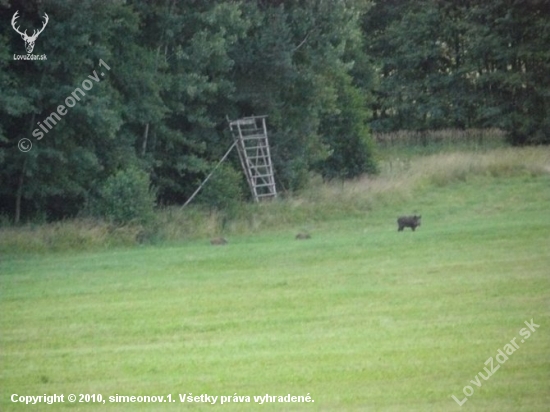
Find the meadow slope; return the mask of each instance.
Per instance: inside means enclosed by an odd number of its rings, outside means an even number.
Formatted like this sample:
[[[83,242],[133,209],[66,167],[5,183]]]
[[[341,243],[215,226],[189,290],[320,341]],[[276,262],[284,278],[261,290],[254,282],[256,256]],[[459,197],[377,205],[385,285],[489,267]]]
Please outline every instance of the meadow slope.
[[[547,411],[550,400],[550,218],[550,170],[532,169],[528,160],[524,168],[471,164],[464,166],[465,173],[444,174],[452,160],[432,157],[418,164],[394,161],[383,182],[364,181],[342,186],[329,186],[288,202],[294,214],[285,225],[270,228],[265,216],[257,232],[228,227],[228,246],[211,247],[207,239],[98,251],[16,254],[4,254],[0,259],[0,411],[23,410],[222,410],[417,411]],[[102,394],[107,404],[83,403],[27,406],[9,401],[12,395],[54,394]],[[489,379],[473,383],[490,358],[514,338],[519,347]],[[177,394],[251,396],[251,403],[181,404]],[[108,396],[121,395],[170,395],[178,402],[161,404],[109,403]],[[253,395],[311,395],[315,403],[255,404]],[[422,213],[422,227],[398,233],[395,218],[402,213]],[[540,327],[521,343],[520,331],[531,318]],[[450,395],[464,400],[463,387],[470,386],[473,392],[461,409]],[[294,241],[297,230],[309,230],[312,240]],[[343,202],[317,209],[319,204],[336,196]],[[376,194],[369,202],[361,193]]]

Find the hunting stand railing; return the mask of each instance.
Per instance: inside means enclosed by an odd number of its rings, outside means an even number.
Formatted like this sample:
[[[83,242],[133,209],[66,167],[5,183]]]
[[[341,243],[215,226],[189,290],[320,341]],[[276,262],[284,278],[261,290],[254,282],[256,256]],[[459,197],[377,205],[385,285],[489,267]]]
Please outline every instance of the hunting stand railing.
[[[254,199],[257,203],[262,198],[274,198],[277,196],[266,126],[266,116],[253,116],[229,122],[229,125],[235,141],[241,163]]]

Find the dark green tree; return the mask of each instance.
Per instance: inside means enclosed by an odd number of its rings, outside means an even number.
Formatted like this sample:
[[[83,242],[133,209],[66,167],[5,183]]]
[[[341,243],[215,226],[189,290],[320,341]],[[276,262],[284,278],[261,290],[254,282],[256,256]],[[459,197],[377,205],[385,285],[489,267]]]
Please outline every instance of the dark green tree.
[[[7,59],[2,75],[7,77],[6,91],[1,102],[0,122],[3,126],[5,156],[0,173],[2,181],[0,197],[2,211],[10,213],[16,222],[20,220],[23,210],[28,218],[37,213],[53,219],[75,214],[83,206],[89,189],[107,165],[101,153],[108,152],[108,146],[120,145],[120,141],[113,143],[122,122],[119,112],[121,106],[116,93],[109,80],[110,72],[103,77],[99,74],[104,68],[99,66],[100,59],[112,66],[110,43],[122,32],[138,22],[129,18],[131,11],[117,3],[105,2],[104,7],[97,7],[97,2],[87,1],[78,3],[50,1],[45,4],[29,2],[14,4],[2,13],[1,38],[10,38],[6,48],[16,54],[21,53],[22,40],[11,30],[10,21],[15,12],[19,11],[21,26],[39,27],[41,17],[47,9],[50,17],[46,30],[42,33],[33,53],[46,54],[48,59],[43,61],[31,61]],[[33,147],[29,153],[21,153],[17,148],[17,142],[24,138],[31,139]],[[73,107],[65,107],[65,115],[56,114],[59,106],[64,105],[68,97],[75,100]],[[84,93],[74,92],[77,87],[83,92],[83,81],[91,81],[92,88]],[[89,75],[97,80],[90,80]]]
[[[149,173],[160,204],[182,204],[231,144],[226,120],[253,114],[267,114],[277,177],[281,189],[296,189],[305,186],[309,172],[324,161],[333,174],[345,177],[373,170],[365,123],[368,113],[363,106],[371,91],[372,70],[362,48],[358,18],[365,9],[364,1],[217,1],[213,0],[182,2],[161,0],[116,2],[87,0],[79,2],[54,1],[16,1],[0,3],[0,80],[2,84],[0,106],[0,211],[17,221],[37,218],[56,219],[78,215],[88,203],[101,198],[105,182],[119,170],[140,170]],[[48,55],[45,61],[12,60],[12,52],[25,53],[22,41],[9,24],[16,10],[20,15],[19,23],[30,30],[40,26],[45,12],[50,20],[34,51]],[[16,144],[25,137],[33,143],[32,151],[22,154]],[[77,100],[58,116],[58,109],[69,98]],[[75,95],[85,84],[91,86]],[[345,159],[334,163],[335,156]]]
[[[538,143],[550,143],[550,62],[550,50],[547,46],[550,42],[550,2],[533,0],[525,1],[500,0],[492,2],[474,1],[470,9],[470,16],[475,25],[470,34],[472,68],[476,74],[472,81],[475,87],[477,99],[481,102],[479,117],[483,125],[500,126],[508,131],[510,140],[513,144]]]
[[[380,80],[373,106],[374,116],[373,127],[380,130],[444,128],[449,127],[501,127],[508,131],[512,142],[519,144],[548,142],[549,78],[547,74],[550,60],[548,52],[550,3],[546,1],[523,1],[503,0],[488,2],[477,0],[454,1],[450,0],[393,0],[376,3],[364,17],[363,26],[369,53],[378,67]]]
[[[315,167],[323,169],[345,168],[332,172],[342,176],[356,175],[374,170],[370,166],[349,168],[345,153],[353,153],[364,157],[360,162],[350,158],[349,163],[373,165],[370,150],[362,143],[368,139],[365,122],[369,110],[355,98],[350,99],[357,104],[352,110],[365,112],[360,116],[351,116],[345,128],[328,127],[329,121],[345,116],[343,105],[356,93],[370,94],[371,80],[367,62],[362,47],[355,47],[361,43],[360,16],[365,10],[363,2],[345,1],[312,1],[263,2],[248,4],[247,12],[253,22],[248,34],[235,49],[237,97],[242,115],[267,114],[277,181],[284,189],[293,190],[303,187],[307,182],[309,171]],[[366,71],[356,72],[358,81],[354,83],[351,78],[356,62],[362,62]],[[328,159],[332,152],[344,157],[340,163]],[[364,87],[360,89],[361,81]]]
[[[145,19],[145,23],[137,42],[155,53],[154,77],[161,97],[163,113],[144,122],[134,122],[133,133],[140,132],[138,152],[142,158],[151,164],[153,181],[158,190],[159,201],[164,204],[183,203],[194,190],[196,181],[204,178],[231,143],[230,137],[222,132],[227,126],[225,118],[231,111],[231,98],[234,88],[230,76],[234,62],[228,55],[232,45],[245,34],[248,23],[243,17],[238,3],[213,1],[191,2],[153,2],[135,1],[134,6]],[[136,95],[142,94],[138,87],[142,83],[136,81]]]

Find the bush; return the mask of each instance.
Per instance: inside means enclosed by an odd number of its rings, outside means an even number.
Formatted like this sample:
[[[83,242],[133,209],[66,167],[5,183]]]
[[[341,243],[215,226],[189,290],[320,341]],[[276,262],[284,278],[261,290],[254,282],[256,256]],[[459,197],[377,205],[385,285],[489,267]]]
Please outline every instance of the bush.
[[[242,173],[237,171],[229,164],[224,164],[218,168],[212,176],[206,183],[197,197],[197,202],[206,205],[212,209],[220,211],[224,211],[230,214],[235,212],[243,198],[243,177]]]
[[[332,114],[326,116],[322,123],[323,141],[327,146],[329,151],[329,156],[317,165],[317,169],[325,179],[346,179],[355,178],[364,174],[377,174],[377,166],[374,156],[374,144],[367,126],[368,114],[365,109],[366,101],[360,91],[351,84],[351,80],[344,78],[341,82],[338,99],[340,106],[339,110]]]
[[[101,217],[112,223],[120,224],[135,223],[140,223],[144,224],[149,223],[154,219],[155,193],[151,188],[149,175],[145,172],[136,168],[131,168],[117,172],[115,175],[108,178],[100,189],[98,198],[92,202],[92,213]]]

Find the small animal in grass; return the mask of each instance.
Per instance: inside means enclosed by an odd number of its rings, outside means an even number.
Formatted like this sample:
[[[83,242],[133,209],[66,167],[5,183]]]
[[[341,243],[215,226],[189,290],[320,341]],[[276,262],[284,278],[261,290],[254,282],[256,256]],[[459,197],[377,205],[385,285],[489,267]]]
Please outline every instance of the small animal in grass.
[[[415,231],[416,227],[420,226],[421,224],[421,216],[417,216],[415,215],[413,216],[402,216],[397,219],[398,227],[398,231],[403,231],[404,228],[409,227],[414,231]]]
[[[304,240],[309,239],[312,237],[307,233],[298,233],[295,237],[296,240]]]
[[[222,237],[218,237],[218,238],[211,239],[210,243],[212,244],[210,245],[225,245],[228,243],[226,239]]]

